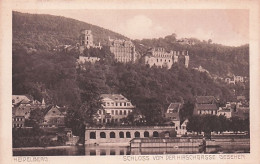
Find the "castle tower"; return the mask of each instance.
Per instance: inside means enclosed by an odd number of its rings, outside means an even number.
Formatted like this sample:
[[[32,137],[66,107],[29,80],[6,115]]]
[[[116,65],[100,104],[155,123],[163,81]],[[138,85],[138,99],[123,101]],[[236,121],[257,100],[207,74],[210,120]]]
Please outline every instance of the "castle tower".
[[[176,63],[178,62],[178,56],[176,52],[177,51],[174,51],[173,62]]]
[[[80,40],[80,45],[86,47],[84,48],[89,48],[93,46],[93,36],[91,32],[91,30],[83,30],[81,31]]]
[[[185,67],[188,68],[189,63],[189,59],[188,50],[185,56]]]

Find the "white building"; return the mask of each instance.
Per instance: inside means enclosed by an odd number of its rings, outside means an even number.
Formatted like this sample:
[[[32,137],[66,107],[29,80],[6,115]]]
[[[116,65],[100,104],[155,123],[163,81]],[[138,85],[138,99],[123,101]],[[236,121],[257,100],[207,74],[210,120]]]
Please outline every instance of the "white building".
[[[78,58],[77,61],[79,64],[83,64],[87,62],[89,62],[93,64],[98,61],[100,61],[100,58],[96,57],[89,57],[83,56],[79,56],[79,60]]]
[[[151,67],[154,66],[161,67],[165,67],[169,69],[172,67],[173,61],[173,51],[172,51],[169,53],[166,52],[165,49],[161,48],[156,49],[158,50],[153,49],[150,51],[148,53],[145,57],[145,64],[147,64]]]
[[[181,60],[183,60],[183,63],[187,69],[189,65],[189,58],[188,51],[174,51],[166,52],[164,48],[160,48],[156,49],[153,48],[146,54],[144,59],[145,64],[149,65],[151,67],[153,66],[162,67],[160,68],[164,67],[168,69],[169,69],[172,67],[173,63],[181,63]]]
[[[98,110],[96,119],[98,123],[102,124],[111,123],[119,124],[121,123],[123,118],[125,118],[132,112],[135,107],[132,104],[127,98],[120,94],[103,94],[101,95],[102,101],[102,105],[103,109]]]
[[[111,53],[115,54],[114,55],[114,57],[117,62],[126,63],[131,62],[135,62],[137,58],[137,54],[135,50],[135,45],[130,41],[118,39],[110,39],[109,37],[110,49]]]

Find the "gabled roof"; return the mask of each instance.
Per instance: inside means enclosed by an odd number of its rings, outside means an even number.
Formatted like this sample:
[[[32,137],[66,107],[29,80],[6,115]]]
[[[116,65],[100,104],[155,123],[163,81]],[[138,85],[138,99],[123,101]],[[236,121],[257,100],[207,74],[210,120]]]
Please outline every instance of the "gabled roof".
[[[217,106],[215,105],[217,104],[197,104],[195,105],[198,111],[199,110],[218,110]]]
[[[21,102],[24,103],[30,103],[28,102],[32,101],[32,97],[28,95],[12,95],[12,102],[13,100],[12,104],[16,104]]]
[[[57,105],[55,106],[50,106],[44,109],[43,110],[44,115],[46,115],[51,109],[55,108],[58,109],[63,115],[65,113],[67,109],[64,107],[58,107]]]
[[[100,98],[101,97],[103,99],[107,98],[112,100],[116,102],[120,102],[125,101],[123,102],[128,101],[130,101],[122,95],[120,94],[101,94]]]
[[[214,96],[197,96],[196,99],[196,103],[201,104],[211,104],[216,102],[216,100]]]
[[[25,115],[30,113],[31,109],[29,108],[24,108],[14,107],[12,110],[12,114],[15,116],[25,116]]]

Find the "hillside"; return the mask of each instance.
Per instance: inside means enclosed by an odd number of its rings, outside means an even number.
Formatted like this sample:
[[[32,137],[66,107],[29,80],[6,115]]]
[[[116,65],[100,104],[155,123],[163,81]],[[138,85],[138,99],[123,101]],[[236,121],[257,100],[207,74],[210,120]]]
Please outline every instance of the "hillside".
[[[211,73],[218,76],[223,77],[234,74],[236,75],[245,76],[249,77],[249,45],[245,45],[237,47],[233,47],[201,41],[197,39],[193,38],[187,38],[190,40],[194,41],[194,45],[181,44],[177,41],[176,34],[172,34],[163,38],[154,39],[150,39],[136,40],[134,42],[138,50],[144,53],[147,48],[152,47],[164,47],[167,51],[174,50],[180,51],[185,50],[189,51],[190,61],[190,68],[197,67],[201,66],[206,69]]]
[[[127,39],[125,36],[119,34],[103,28],[73,19],[57,16],[48,15],[42,14],[29,14],[17,12],[13,12],[13,22],[12,26],[13,32],[13,48],[21,47],[34,48],[39,49],[43,49],[47,50],[55,46],[65,44],[74,45],[79,42],[78,38],[80,34],[80,30],[84,29],[88,29],[92,31],[94,39],[94,43],[97,44],[99,41],[102,44],[106,44],[108,40],[108,37],[114,38]]]
[[[171,102],[183,102],[193,104],[195,96],[208,95],[215,96],[223,106],[226,101],[231,101],[234,97],[233,89],[221,82],[216,82],[205,73],[198,72],[192,69],[187,69],[180,65],[175,65],[169,70],[162,68],[149,67],[139,63],[131,64],[124,64],[113,61],[112,55],[108,47],[104,45],[103,49],[91,52],[91,48],[88,52],[103,56],[102,60],[94,64],[85,63],[86,70],[81,70],[76,68],[76,60],[73,53],[68,53],[48,50],[54,46],[62,44],[68,44],[75,45],[78,41],[79,33],[81,29],[88,29],[92,30],[96,42],[101,41],[102,44],[106,44],[108,36],[115,38],[125,38],[124,36],[102,28],[72,19],[61,17],[46,15],[25,14],[13,12],[13,49],[12,84],[13,94],[27,94],[31,95],[38,100],[45,99],[47,104],[52,104],[69,107],[72,114],[70,121],[79,117],[81,122],[91,122],[96,111],[99,107],[99,95],[103,93],[120,93],[127,97],[136,107],[137,112],[141,113],[147,118],[147,124],[152,125],[161,121],[163,113]],[[169,36],[164,38],[149,40],[135,40],[136,49],[142,53],[149,47],[163,47],[167,50],[188,50],[190,54],[190,67],[201,65],[212,73],[223,75],[230,73],[238,75],[248,75],[248,45],[239,47],[231,47],[207,43],[198,41],[195,45],[190,46],[176,43],[173,36]],[[193,108],[191,106],[184,109],[182,116],[184,118],[191,116]],[[32,53],[28,53],[25,48],[34,48],[37,50]],[[248,92],[248,90],[242,89],[241,93]]]

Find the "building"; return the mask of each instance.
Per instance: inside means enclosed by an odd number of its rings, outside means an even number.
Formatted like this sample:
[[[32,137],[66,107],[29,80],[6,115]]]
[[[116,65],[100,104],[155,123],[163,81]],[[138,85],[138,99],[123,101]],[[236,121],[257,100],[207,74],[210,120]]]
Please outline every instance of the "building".
[[[93,34],[92,36],[91,30],[81,30],[79,40],[80,38],[80,46],[84,46],[84,48],[89,48],[93,46],[94,45],[93,42]]]
[[[188,120],[187,118],[186,120],[184,120],[180,126],[180,129],[178,130],[178,134],[183,135],[187,134],[187,125],[189,121]]]
[[[232,110],[233,112],[232,108],[222,108],[220,107],[217,113],[218,116],[222,115],[226,117],[227,118],[231,118],[232,116]]]
[[[169,53],[165,51],[166,50],[162,48],[158,48],[157,50],[153,48],[149,51],[148,52],[145,56],[144,58],[145,62],[145,64],[149,65],[151,67],[153,66],[162,67],[160,68],[164,67],[168,69],[170,69],[172,67],[173,61],[173,51],[172,51]]]
[[[78,64],[83,64],[87,62],[89,62],[93,64],[98,61],[100,61],[100,58],[96,57],[89,57],[83,56],[79,56],[79,59],[77,59]]]
[[[174,51],[166,52],[164,48],[160,48],[156,49],[154,48],[150,50],[149,50],[145,56],[144,59],[144,63],[150,66],[151,67],[153,66],[162,67],[160,68],[164,67],[168,69],[169,69],[172,67],[173,63],[180,63],[184,64],[187,69],[189,65],[189,58],[188,51]]]
[[[188,51],[173,51],[174,57],[173,55],[174,60],[174,63],[184,64],[187,69],[189,65],[189,56]]]
[[[64,120],[66,113],[66,108],[55,106],[51,106],[47,108],[44,111],[44,119],[43,123],[40,124],[40,127],[50,127],[54,128],[59,127],[64,127],[65,123]]]
[[[45,108],[46,105],[44,99],[42,99],[42,103],[41,103],[38,101],[33,99],[31,96],[27,95],[12,95],[12,126],[13,128],[18,127],[24,127],[24,123],[26,119],[29,119],[31,111],[36,109],[40,109],[38,110]]]
[[[241,76],[234,76],[234,80],[235,82],[239,82],[243,83],[244,82],[244,78]]]
[[[25,114],[23,110],[17,110],[17,108],[13,108],[12,111],[12,127],[15,128],[22,128],[24,127],[25,119]]]
[[[229,77],[225,78],[225,82],[229,84],[243,83],[244,81],[244,77],[240,76],[236,76],[234,75],[233,77]]]
[[[216,104],[216,100],[214,96],[198,96],[197,95],[196,100],[193,113],[195,115],[201,115],[206,114],[217,115],[217,112],[218,108]]]
[[[109,44],[111,53],[115,54],[114,55],[115,60],[118,62],[126,63],[131,62],[135,62],[137,58],[137,53],[136,53],[134,44],[130,41],[123,40],[117,39],[110,39],[109,37]]]
[[[179,114],[181,107],[182,109],[183,104],[181,103],[171,103],[168,108],[165,114],[165,118],[170,120],[174,127],[177,132],[177,134],[180,128],[180,119]]]
[[[108,124],[106,123],[118,124],[122,123],[123,120],[122,119],[127,117],[133,110],[135,108],[132,104],[127,98],[120,94],[103,94],[100,96],[102,99],[102,105],[103,109],[98,110],[96,118],[96,121],[100,124]]]
[[[103,47],[100,45],[100,41],[98,45],[95,45],[94,42],[93,36],[91,30],[81,30],[79,39],[80,43],[76,45],[79,49],[81,55],[86,48],[89,49],[90,47],[95,48],[101,49]]]

